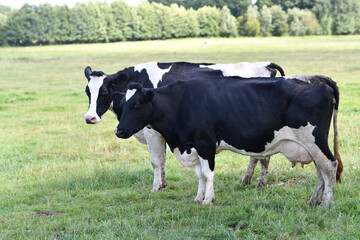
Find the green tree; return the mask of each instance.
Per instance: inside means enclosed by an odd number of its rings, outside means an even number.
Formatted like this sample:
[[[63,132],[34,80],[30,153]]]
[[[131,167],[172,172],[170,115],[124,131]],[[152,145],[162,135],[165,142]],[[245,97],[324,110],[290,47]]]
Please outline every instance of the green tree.
[[[250,5],[252,6],[249,6],[245,15],[238,18],[238,27],[239,35],[244,36],[249,36],[253,37],[259,35],[260,31],[260,21],[258,20],[260,15],[257,6]]]
[[[66,6],[54,6],[53,9],[54,20],[53,21],[53,38],[55,43],[59,43],[61,44],[68,43],[72,42],[71,35],[71,34],[74,30],[72,25],[70,23],[70,9]]]
[[[286,11],[289,9],[293,8],[306,9],[312,9],[314,5],[314,0],[257,0],[256,4],[260,9],[264,6],[266,6],[270,7],[274,5],[278,5],[280,6]]]
[[[332,15],[334,16],[334,20],[332,28],[334,34],[351,34],[355,33],[356,27],[356,17],[358,12],[359,6],[356,1],[352,0],[332,0],[332,4],[333,8]]]
[[[272,17],[272,27],[273,25],[272,34],[274,36],[282,36],[288,33],[287,14],[282,10],[281,6],[277,5],[273,5],[275,6],[271,6],[270,9]]]
[[[239,16],[245,14],[247,9],[250,4],[251,6],[251,0],[149,0],[149,2],[155,2],[160,3],[164,5],[169,6],[172,4],[178,4],[179,6],[183,6],[186,8],[192,8],[196,10],[205,6],[212,6],[216,7],[220,9],[225,6],[229,8],[231,13],[235,16]]]
[[[220,12],[220,22],[221,20],[220,27],[220,36],[225,37],[236,37],[237,35],[237,30],[236,21],[235,17],[231,15],[229,8],[228,9],[225,5]]]
[[[137,6],[137,15],[139,18],[140,23],[139,28],[139,38],[143,40],[158,39],[160,39],[162,35],[161,31],[161,27],[157,12],[156,11],[154,7],[150,3],[146,2]]]
[[[37,36],[37,40],[39,44],[51,44],[55,43],[55,29],[54,27],[55,17],[53,9],[50,4],[41,4],[40,6],[36,8],[36,12],[35,13],[37,16],[39,20],[35,26],[33,26],[32,31],[36,32]]]
[[[71,16],[70,17],[70,21],[74,28],[74,32],[72,32],[72,39],[76,42],[105,42],[107,38],[106,33],[106,22],[104,17],[96,5],[91,2],[87,2],[89,3],[84,3],[78,4],[73,7],[70,12]]]
[[[271,36],[271,33],[273,29],[272,21],[272,17],[270,9],[265,5],[263,6],[262,7],[260,13],[260,32],[262,36]]]
[[[39,31],[38,27],[41,21],[37,13],[38,7],[24,3],[23,7],[18,10],[15,10],[10,13],[7,20],[5,28],[6,34],[6,38],[7,42],[11,45],[30,45],[39,43],[38,35],[38,31]]]
[[[332,33],[332,27],[333,19],[331,15],[332,15],[332,5],[330,1],[331,0],[314,0],[314,5],[312,9],[311,9],[315,14],[318,20],[319,20],[319,24],[318,33],[322,35],[331,35]]]
[[[137,39],[137,35],[139,31],[139,27],[137,23],[135,15],[136,15],[136,11],[134,7],[131,7],[127,4],[123,2],[119,1],[115,1],[111,3],[112,13],[112,14],[114,18],[114,27],[111,38],[113,41],[126,40],[132,40]]]
[[[197,36],[199,33],[199,25],[197,19],[196,12],[193,10],[186,10],[183,6],[179,6],[176,4],[171,4],[167,11],[165,15],[167,19],[164,23],[164,32],[170,32],[170,37],[176,38],[180,38],[192,36]]]
[[[199,25],[199,36],[204,37],[210,37],[219,36],[220,32],[220,12],[218,8],[214,7],[208,7],[206,6],[199,9],[198,8],[197,14]]]

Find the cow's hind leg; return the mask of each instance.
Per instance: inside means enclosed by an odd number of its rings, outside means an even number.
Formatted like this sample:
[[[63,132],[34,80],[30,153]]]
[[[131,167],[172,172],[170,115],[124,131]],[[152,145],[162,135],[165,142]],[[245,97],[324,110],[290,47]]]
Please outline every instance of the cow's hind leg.
[[[308,204],[313,205],[317,205],[321,203],[321,200],[324,189],[324,181],[321,172],[320,168],[315,164],[317,171],[318,178],[317,185],[313,194],[311,198],[308,202]]]
[[[251,183],[251,180],[254,173],[254,171],[259,160],[260,160],[260,178],[258,183],[257,188],[261,188],[267,185],[268,168],[270,159],[270,157],[262,158],[260,158],[250,157],[249,164],[247,169],[244,175],[242,180],[242,184],[243,186],[252,184]]]
[[[242,180],[242,184],[243,186],[252,184],[251,183],[251,180],[255,169],[259,159],[254,157],[250,157],[248,166],[246,171],[244,175]]]
[[[149,149],[151,162],[154,170],[154,179],[152,192],[155,192],[160,190],[166,187],[167,186],[165,176],[165,170],[166,152],[166,148],[165,141],[161,134],[152,129],[148,129],[144,128],[144,133],[148,146]]]
[[[267,158],[261,158],[260,161],[260,178],[258,183],[257,188],[261,188],[266,186],[267,184],[268,175],[268,171],[270,159],[270,157],[265,157]]]
[[[321,196],[322,188],[324,193],[321,205],[325,205],[334,204],[333,196],[334,192],[334,187],[336,179],[336,174],[337,166],[338,162],[332,154],[328,147],[323,147],[323,150],[320,150],[316,144],[315,147],[309,147],[311,154],[315,162],[317,168],[318,174],[318,183],[316,187],[315,191],[311,199],[310,198],[310,203],[318,203]],[[325,154],[331,157],[332,160],[328,159]],[[328,146],[327,145],[322,146]]]

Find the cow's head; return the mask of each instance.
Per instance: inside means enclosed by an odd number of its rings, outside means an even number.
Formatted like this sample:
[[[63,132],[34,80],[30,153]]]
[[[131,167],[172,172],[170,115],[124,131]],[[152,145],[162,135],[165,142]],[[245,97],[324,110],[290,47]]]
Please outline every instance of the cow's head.
[[[88,83],[85,90],[89,99],[89,107],[87,111],[84,116],[86,123],[91,124],[95,124],[101,122],[101,116],[110,108],[111,104],[111,93],[115,90],[120,86],[122,81],[124,81],[128,78],[127,74],[118,73],[114,75],[108,75],[101,71],[92,71],[90,67],[86,67],[84,71],[86,77],[88,81]]]
[[[143,89],[141,84],[135,83],[130,83],[127,90],[125,95],[120,93],[116,93],[112,94],[112,99],[117,106],[116,109],[119,121],[119,124],[115,130],[115,134],[120,138],[128,138],[139,131],[147,125],[148,125],[153,111],[153,107],[152,102],[154,95],[153,90]],[[123,98],[120,100],[118,99]]]

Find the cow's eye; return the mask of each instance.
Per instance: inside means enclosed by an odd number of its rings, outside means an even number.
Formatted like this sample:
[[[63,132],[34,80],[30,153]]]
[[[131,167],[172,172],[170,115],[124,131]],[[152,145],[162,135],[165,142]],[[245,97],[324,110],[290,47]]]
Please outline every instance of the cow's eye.
[[[100,90],[100,95],[108,95],[108,92],[105,88],[104,90]]]
[[[138,103],[134,103],[136,104],[133,104],[132,108],[135,109],[139,109],[140,108],[140,104]]]

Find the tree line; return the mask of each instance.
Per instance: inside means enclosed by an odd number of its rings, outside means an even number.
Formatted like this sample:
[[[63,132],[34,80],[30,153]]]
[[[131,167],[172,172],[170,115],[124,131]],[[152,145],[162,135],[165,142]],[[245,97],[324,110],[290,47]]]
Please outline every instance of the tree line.
[[[16,46],[29,45],[108,42],[195,37],[219,37],[254,36],[281,36],[286,35],[301,36],[305,35],[360,34],[360,0],[258,0],[254,5],[248,0],[177,0],[173,1],[165,0],[151,0],[136,6],[131,6],[121,1],[114,1],[110,5],[104,2],[78,4],[71,8],[64,6],[52,6],[48,4],[42,4],[38,6],[26,4],[16,11],[0,5],[0,44]]]

